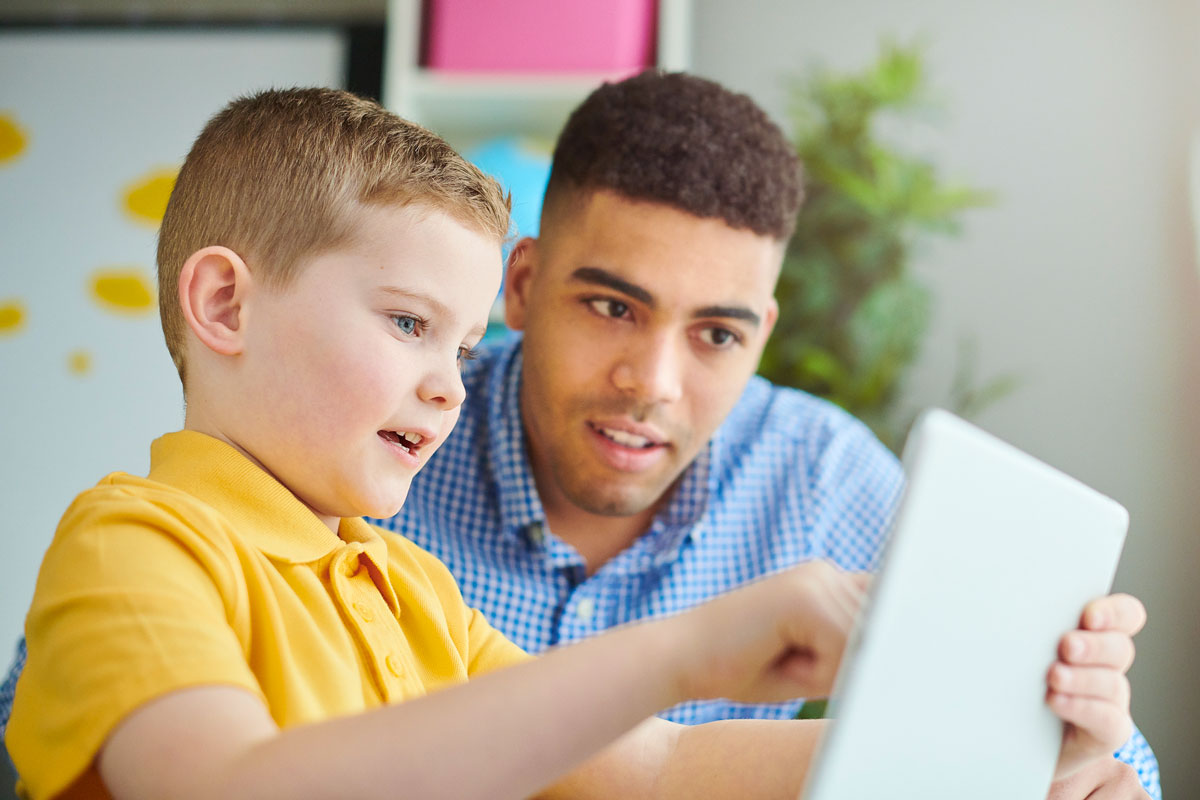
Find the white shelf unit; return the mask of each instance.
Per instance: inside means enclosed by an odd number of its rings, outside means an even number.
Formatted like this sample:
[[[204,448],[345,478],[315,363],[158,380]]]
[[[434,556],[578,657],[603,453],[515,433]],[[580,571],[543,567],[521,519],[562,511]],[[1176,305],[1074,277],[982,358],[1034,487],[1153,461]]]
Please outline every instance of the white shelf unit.
[[[383,85],[383,105],[404,117],[430,128],[461,149],[497,135],[514,134],[551,141],[557,134],[572,109],[605,80],[623,77],[609,73],[460,73],[426,69],[419,64],[422,0],[388,0]],[[691,0],[658,0],[656,66],[674,71],[690,68],[691,23]]]

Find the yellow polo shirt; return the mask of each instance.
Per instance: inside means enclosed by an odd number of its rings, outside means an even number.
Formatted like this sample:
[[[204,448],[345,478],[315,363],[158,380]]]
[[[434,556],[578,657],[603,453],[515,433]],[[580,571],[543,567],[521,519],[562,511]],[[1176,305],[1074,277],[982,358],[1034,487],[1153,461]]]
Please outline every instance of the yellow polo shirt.
[[[239,686],[258,695],[281,728],[395,703],[529,657],[465,604],[450,573],[436,558],[399,536],[378,531],[359,519],[343,519],[336,535],[281,484],[226,443],[193,431],[168,434],[152,443],[149,478],[114,473],[78,497],[65,514],[43,562],[26,625],[28,660],[18,683],[6,742],[29,797],[54,797],[73,785],[80,795],[95,791],[94,757],[116,724],[141,704],[175,689],[216,684]]]

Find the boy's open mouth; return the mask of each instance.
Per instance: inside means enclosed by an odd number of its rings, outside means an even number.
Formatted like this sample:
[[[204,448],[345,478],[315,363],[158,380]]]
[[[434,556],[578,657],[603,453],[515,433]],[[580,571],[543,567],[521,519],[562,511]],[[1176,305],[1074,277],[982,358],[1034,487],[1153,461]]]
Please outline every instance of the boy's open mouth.
[[[422,434],[399,431],[379,431],[379,436],[387,441],[397,445],[403,449],[411,453],[416,453],[424,440]]]

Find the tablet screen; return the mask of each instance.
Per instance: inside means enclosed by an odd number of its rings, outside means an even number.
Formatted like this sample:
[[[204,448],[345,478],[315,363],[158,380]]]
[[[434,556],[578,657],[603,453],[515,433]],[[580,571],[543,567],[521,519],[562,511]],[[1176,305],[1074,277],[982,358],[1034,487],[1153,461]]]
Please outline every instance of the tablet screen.
[[[829,711],[833,720],[814,763],[804,800],[875,800],[894,796],[983,800],[1041,800],[1049,789],[1060,745],[1062,724],[1045,704],[1046,678],[1062,634],[1077,626],[1084,604],[1109,592],[1128,523],[1127,511],[1114,501],[947,412],[935,409],[922,415],[903,454],[907,481],[878,575],[839,674]]]

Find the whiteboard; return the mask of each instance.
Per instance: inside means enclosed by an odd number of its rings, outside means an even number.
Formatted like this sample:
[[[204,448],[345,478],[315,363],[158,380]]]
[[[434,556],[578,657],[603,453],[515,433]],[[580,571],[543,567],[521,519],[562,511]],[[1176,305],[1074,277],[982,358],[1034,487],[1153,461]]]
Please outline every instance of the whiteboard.
[[[182,396],[152,302],[157,199],[207,119],[237,94],[274,86],[344,84],[345,36],[336,29],[158,29],[30,30],[0,31],[0,505],[5,512],[0,535],[0,671],[6,668],[32,594],[37,569],[59,518],[74,495],[114,469],[146,474],[150,439],[182,425]]]

